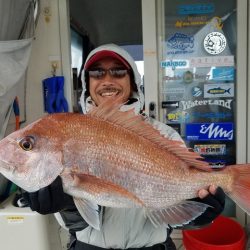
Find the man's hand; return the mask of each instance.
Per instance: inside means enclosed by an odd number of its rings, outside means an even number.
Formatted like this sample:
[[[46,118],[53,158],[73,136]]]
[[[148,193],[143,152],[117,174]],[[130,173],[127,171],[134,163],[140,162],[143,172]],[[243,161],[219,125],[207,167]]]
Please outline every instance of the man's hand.
[[[212,222],[215,218],[221,214],[224,209],[225,203],[225,194],[222,188],[213,185],[209,186],[208,190],[204,189],[199,190],[198,193],[198,197],[190,200],[195,201],[207,204],[211,207],[207,208],[205,212],[198,217],[187,225],[185,225],[183,229],[195,228],[196,227],[206,225]]]
[[[68,207],[70,207],[74,206],[74,202],[72,197],[63,191],[62,182],[61,178],[58,176],[50,185],[39,190],[35,192],[29,193],[27,192],[23,194],[23,198],[26,200],[30,207],[33,211],[36,211],[41,214],[46,214],[55,213],[60,211]]]

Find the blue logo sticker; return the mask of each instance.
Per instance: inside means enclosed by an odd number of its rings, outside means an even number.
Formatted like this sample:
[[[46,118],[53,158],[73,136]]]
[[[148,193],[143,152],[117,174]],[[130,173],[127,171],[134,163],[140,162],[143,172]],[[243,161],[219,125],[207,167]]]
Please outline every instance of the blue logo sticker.
[[[201,96],[202,94],[202,89],[200,87],[196,86],[192,88],[192,96],[197,97]]]
[[[198,4],[180,5],[178,8],[178,14],[180,15],[197,14],[209,14],[214,13],[215,9],[214,4],[210,3],[212,4]]]
[[[170,37],[167,41],[168,46],[175,49],[184,50],[188,48],[193,48],[194,46],[194,38],[195,37],[191,36],[181,33],[176,33],[171,37]]]
[[[162,61],[161,63],[161,67],[166,68],[170,68],[174,69],[179,68],[189,68],[189,61],[187,60],[165,60],[167,61]]]
[[[186,124],[186,139],[189,140],[233,140],[233,123],[196,123],[192,124]]]
[[[234,81],[234,74],[235,70],[234,67],[218,67],[220,68],[216,68],[212,70],[212,80],[217,81]]]
[[[225,119],[232,118],[233,114],[232,112],[205,112],[207,113],[199,112],[192,112],[191,114],[190,112],[190,117],[196,119],[202,118],[209,119]]]

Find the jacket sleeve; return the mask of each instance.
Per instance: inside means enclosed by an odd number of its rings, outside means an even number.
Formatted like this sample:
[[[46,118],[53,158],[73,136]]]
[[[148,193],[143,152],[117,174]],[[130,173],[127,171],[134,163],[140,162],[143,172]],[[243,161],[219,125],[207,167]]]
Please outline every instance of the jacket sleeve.
[[[75,208],[67,209],[64,210],[56,214],[55,215],[56,218],[60,225],[69,230],[70,233],[73,234],[78,231],[80,231],[89,226],[88,224],[82,217],[78,211],[76,207]]]

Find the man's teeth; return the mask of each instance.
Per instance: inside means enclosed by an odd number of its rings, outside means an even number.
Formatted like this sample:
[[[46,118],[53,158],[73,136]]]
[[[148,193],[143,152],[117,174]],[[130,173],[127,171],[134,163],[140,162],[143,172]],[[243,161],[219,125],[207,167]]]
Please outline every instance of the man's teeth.
[[[113,92],[105,92],[101,94],[102,97],[111,96],[113,96],[117,94],[119,92],[117,91]]]

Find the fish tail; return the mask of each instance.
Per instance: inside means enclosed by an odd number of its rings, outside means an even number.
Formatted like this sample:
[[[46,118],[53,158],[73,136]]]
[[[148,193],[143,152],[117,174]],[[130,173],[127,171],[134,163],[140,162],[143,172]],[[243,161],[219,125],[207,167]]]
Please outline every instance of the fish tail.
[[[232,186],[232,191],[227,195],[231,198],[236,202],[239,207],[249,214],[250,214],[250,164],[240,164],[236,165],[228,166],[233,173],[234,178],[234,182]]]

